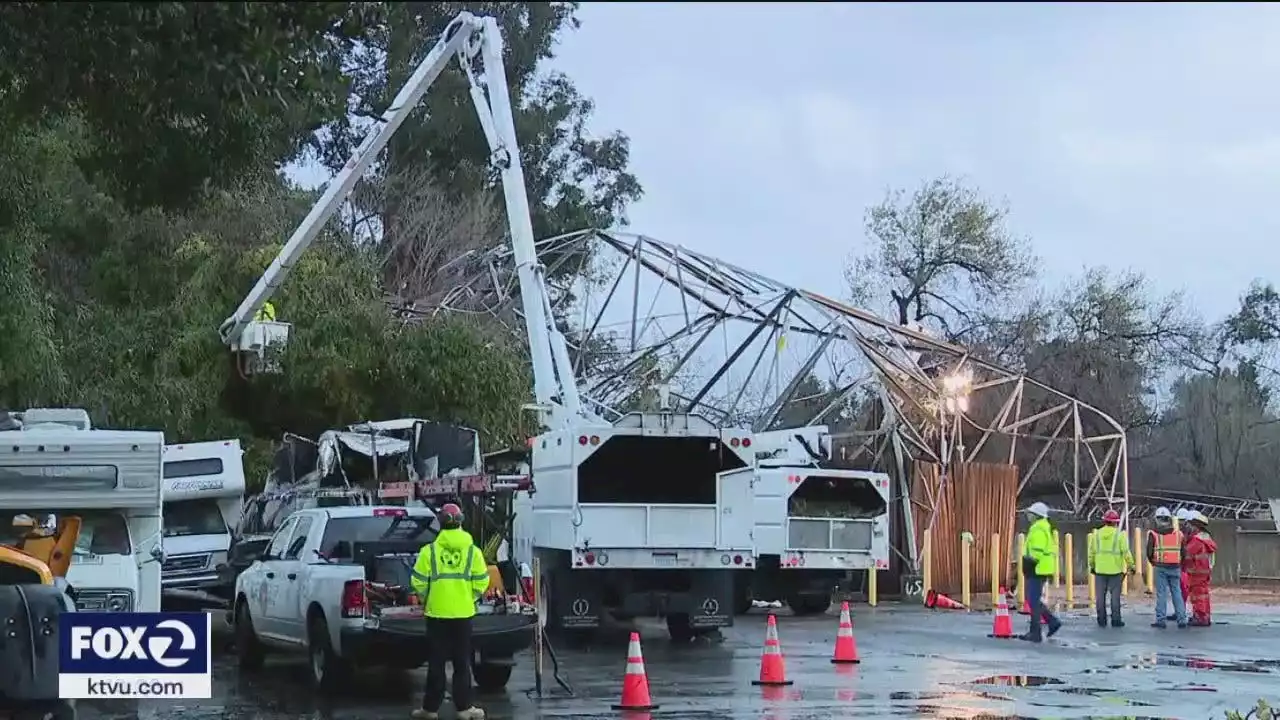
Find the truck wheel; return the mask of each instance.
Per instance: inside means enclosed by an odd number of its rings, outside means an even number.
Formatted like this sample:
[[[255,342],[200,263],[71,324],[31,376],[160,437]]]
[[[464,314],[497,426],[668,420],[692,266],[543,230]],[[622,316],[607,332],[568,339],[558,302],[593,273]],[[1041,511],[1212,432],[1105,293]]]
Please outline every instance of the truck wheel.
[[[326,690],[334,687],[333,681],[339,679],[346,673],[347,669],[341,658],[336,655],[332,648],[327,623],[322,616],[315,616],[308,622],[308,652],[310,663],[312,681],[317,688]]]
[[[239,669],[247,671],[255,671],[261,668],[263,664],[265,652],[256,634],[247,604],[241,601],[237,606],[235,614],[235,647]]]
[[[474,683],[480,692],[491,693],[500,692],[506,688],[513,671],[513,665],[507,664],[496,664],[480,662],[472,665]]]
[[[794,615],[801,616],[823,613],[830,607],[830,596],[826,594],[821,595],[798,593],[791,593],[786,600]]]
[[[666,619],[668,631],[671,641],[676,644],[688,643],[698,637],[714,633],[718,628],[694,628],[690,626],[690,619],[688,614],[679,613],[668,615]]]

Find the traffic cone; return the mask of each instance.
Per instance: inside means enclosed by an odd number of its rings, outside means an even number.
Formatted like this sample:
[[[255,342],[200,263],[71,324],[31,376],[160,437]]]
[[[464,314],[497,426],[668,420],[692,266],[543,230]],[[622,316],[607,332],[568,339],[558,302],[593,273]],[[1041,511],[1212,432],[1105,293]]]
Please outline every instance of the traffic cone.
[[[641,650],[639,633],[632,632],[629,641],[627,662],[624,676],[621,703],[612,705],[613,710],[642,711],[648,711],[657,710],[659,706],[652,703],[650,695],[644,663]]]
[[[842,605],[833,658],[831,662],[835,664],[855,664],[860,663],[852,627],[848,602],[844,601]]]
[[[967,610],[966,606],[950,598],[944,594],[929,590],[926,595],[925,606],[929,608],[956,610]]]
[[[776,619],[771,613],[768,617],[765,642],[761,658],[760,677],[751,684],[758,686],[780,686],[791,685],[792,681],[786,679],[785,662],[781,650],[777,634]]]
[[[989,637],[1003,639],[1009,639],[1013,638],[1012,620],[1010,614],[1005,589],[1001,587],[998,597],[993,620],[993,629]]]

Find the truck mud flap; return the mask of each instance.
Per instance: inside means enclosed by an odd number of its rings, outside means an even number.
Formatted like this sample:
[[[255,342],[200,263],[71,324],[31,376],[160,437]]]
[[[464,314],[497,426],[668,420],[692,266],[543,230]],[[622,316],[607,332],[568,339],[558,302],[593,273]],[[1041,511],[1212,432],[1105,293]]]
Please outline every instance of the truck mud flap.
[[[687,594],[687,609],[690,627],[695,629],[729,627],[733,625],[735,617],[733,571],[709,571],[697,574]]]
[[[555,625],[564,630],[579,630],[594,629],[601,626],[606,613],[598,587],[599,575],[592,573],[575,573],[566,570],[556,573],[548,590],[549,610],[554,615]]]

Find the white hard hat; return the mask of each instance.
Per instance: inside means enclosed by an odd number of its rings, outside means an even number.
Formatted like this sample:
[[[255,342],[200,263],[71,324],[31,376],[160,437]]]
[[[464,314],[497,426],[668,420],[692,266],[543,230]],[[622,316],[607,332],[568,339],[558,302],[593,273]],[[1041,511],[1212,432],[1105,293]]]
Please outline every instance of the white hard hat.
[[[1167,518],[1172,517],[1170,510],[1166,507],[1162,506],[1157,508],[1154,514],[1154,517],[1159,518]]]
[[[1174,514],[1178,520],[1183,521],[1190,519],[1192,515],[1191,511],[1184,508],[1178,508]]]
[[[1209,521],[1207,517],[1200,511],[1188,511],[1188,520],[1207,525]]]
[[[1047,518],[1049,514],[1049,508],[1044,502],[1035,502],[1027,508],[1027,512],[1042,518]]]

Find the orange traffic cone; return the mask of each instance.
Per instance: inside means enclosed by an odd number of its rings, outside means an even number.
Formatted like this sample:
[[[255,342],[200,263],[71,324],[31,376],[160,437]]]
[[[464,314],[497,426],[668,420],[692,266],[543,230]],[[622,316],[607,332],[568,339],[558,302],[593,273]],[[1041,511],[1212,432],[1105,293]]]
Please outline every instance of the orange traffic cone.
[[[833,658],[831,662],[835,664],[856,664],[860,662],[852,627],[848,602],[844,601],[842,605]]]
[[[1009,639],[1013,638],[1012,620],[1010,614],[1005,590],[1002,586],[999,592],[993,620],[993,631],[988,637],[1004,639]]]
[[[658,705],[652,703],[649,690],[645,668],[640,645],[640,637],[638,633],[631,632],[628,650],[628,655],[623,684],[621,702],[612,706],[613,710],[642,711],[650,711],[658,709]]]
[[[957,610],[967,610],[966,606],[950,598],[944,594],[929,590],[926,595],[925,604],[926,608],[931,608]]]
[[[759,680],[753,681],[753,685],[762,686],[780,686],[791,685],[792,681],[786,679],[785,662],[781,650],[777,634],[776,619],[771,613],[768,617],[765,642],[761,658],[760,675]]]

